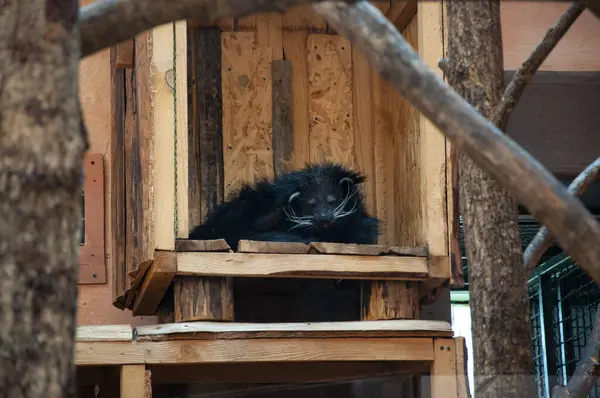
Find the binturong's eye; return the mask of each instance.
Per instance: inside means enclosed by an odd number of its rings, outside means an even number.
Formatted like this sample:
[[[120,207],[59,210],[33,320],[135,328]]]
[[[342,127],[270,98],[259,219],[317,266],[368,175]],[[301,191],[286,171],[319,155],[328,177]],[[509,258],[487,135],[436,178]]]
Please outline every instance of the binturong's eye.
[[[331,194],[327,196],[327,199],[328,203],[334,203],[336,201],[336,197],[333,195]]]
[[[307,200],[307,202],[310,206],[314,206],[316,204],[316,200],[315,198],[311,198]]]

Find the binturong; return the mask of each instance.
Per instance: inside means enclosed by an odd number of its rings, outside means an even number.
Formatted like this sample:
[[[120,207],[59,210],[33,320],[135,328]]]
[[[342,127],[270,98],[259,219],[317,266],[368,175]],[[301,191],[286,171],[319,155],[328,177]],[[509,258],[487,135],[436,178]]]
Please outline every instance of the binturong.
[[[253,185],[245,184],[222,204],[209,213],[204,223],[194,228],[188,238],[196,240],[225,239],[233,250],[237,250],[238,241],[242,239],[262,241],[287,242],[322,242],[376,244],[379,232],[379,221],[367,213],[360,186],[365,180],[365,176],[336,163],[326,163],[308,165],[302,169],[283,174],[272,181],[262,180]]]

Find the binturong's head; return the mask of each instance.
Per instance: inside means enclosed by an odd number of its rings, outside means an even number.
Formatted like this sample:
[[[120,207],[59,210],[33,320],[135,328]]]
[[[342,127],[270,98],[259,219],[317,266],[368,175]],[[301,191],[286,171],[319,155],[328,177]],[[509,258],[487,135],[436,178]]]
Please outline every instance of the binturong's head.
[[[281,187],[285,185],[287,197],[283,207],[286,219],[293,224],[292,229],[300,228],[312,230],[316,232],[342,226],[355,215],[363,216],[364,206],[359,186],[365,179],[362,174],[346,169],[342,165],[331,163],[309,165],[301,170],[290,173],[275,183]]]

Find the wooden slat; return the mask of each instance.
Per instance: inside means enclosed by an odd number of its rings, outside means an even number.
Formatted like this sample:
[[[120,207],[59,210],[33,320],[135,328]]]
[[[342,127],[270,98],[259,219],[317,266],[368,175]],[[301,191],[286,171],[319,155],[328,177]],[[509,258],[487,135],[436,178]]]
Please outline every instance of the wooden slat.
[[[446,195],[446,141],[444,136],[425,116],[420,115],[420,128],[422,159],[422,175],[421,192],[425,205],[423,216],[424,229],[430,254],[434,256],[448,256],[448,233]],[[417,15],[419,38],[418,50],[421,59],[428,65],[442,78],[442,72],[437,66],[439,61],[443,56],[442,13],[442,2],[435,0],[423,2],[418,2],[418,11]],[[450,264],[448,261],[447,268],[448,278],[450,275]]]
[[[417,0],[396,0],[385,13],[386,18],[401,32],[407,27],[410,22],[417,12]]]
[[[155,251],[154,260],[143,281],[140,290],[136,296],[132,311],[134,316],[145,315],[154,315],[164,295],[175,276],[177,266],[175,252],[159,251]]]
[[[258,45],[270,48],[272,60],[283,60],[282,25],[282,14],[275,12],[270,12],[256,15],[257,26],[256,27],[256,42]]]
[[[245,323],[197,322],[142,326],[136,328],[137,341],[158,341],[178,339],[240,339],[263,338],[324,338],[373,337],[429,337],[452,336],[453,332],[449,323],[442,321],[403,320],[385,321],[324,322],[308,323]]]
[[[273,97],[272,102],[272,136],[274,167],[274,173],[276,177],[288,171],[292,170],[293,143],[294,138],[292,106],[292,65],[290,61],[286,60],[279,60],[272,63],[272,93]]]
[[[151,386],[149,378],[149,373],[146,369],[145,365],[126,365],[121,367],[120,382],[120,398],[152,398],[151,390]]]
[[[419,285],[412,282],[386,280],[384,281],[364,281],[361,284],[361,317],[362,321],[379,320],[402,319],[419,319]]]
[[[133,343],[117,342],[106,343],[94,342],[81,342],[76,344],[76,364],[80,366],[133,364],[184,364],[207,363],[256,362],[311,362],[334,361],[431,361],[434,357],[432,338],[394,338],[384,339],[378,338],[312,339],[269,339],[229,340],[184,340],[160,342],[137,342]]]
[[[309,252],[309,246],[299,242],[274,242],[262,241],[240,240],[238,246],[238,253],[268,253],[291,254],[304,254]]]
[[[431,398],[458,398],[456,370],[456,362],[455,345],[453,339],[436,338],[434,341],[434,352],[435,358],[431,366],[430,374],[431,382]]]
[[[104,342],[115,341],[133,341],[133,329],[131,325],[78,325],[76,331],[76,341],[81,342],[104,341]]]
[[[175,243],[175,251],[186,252],[230,252],[232,251],[230,247],[224,239],[206,240],[192,240],[178,239]]]
[[[260,178],[271,178],[273,174],[272,138],[271,134],[272,114],[271,54],[269,49],[255,44],[255,35],[251,32],[222,33],[222,47],[223,137],[225,192],[225,196],[240,187],[243,181],[251,183]]]
[[[377,256],[385,254],[389,251],[388,247],[381,245],[372,245],[350,244],[333,243],[325,242],[313,242],[309,245],[312,253],[313,252],[324,254],[356,255],[369,256]]]
[[[309,114],[310,154],[311,164],[328,160],[337,161],[351,168],[355,168],[354,149],[352,87],[353,80],[352,73],[351,43],[341,36],[309,34],[307,41],[308,66]]]
[[[464,337],[455,337],[454,339],[455,345],[457,381],[457,394],[458,398],[471,398],[468,379],[467,352],[466,341]]]
[[[174,316],[175,322],[196,321],[232,321],[234,317],[233,286],[233,282],[231,278],[225,278],[220,275],[214,277],[176,276],[174,286]]]
[[[309,114],[308,78],[307,59],[307,31],[290,31],[284,30],[283,35],[283,43],[286,60],[290,61],[292,65],[292,107],[293,129],[293,158],[292,160],[294,169],[302,168],[306,163],[310,161],[310,140],[308,124]],[[300,14],[298,18],[304,18]]]
[[[427,248],[421,247],[412,247],[396,246],[392,246],[389,250],[388,254],[404,255],[408,256],[427,257],[429,254]]]
[[[374,279],[421,280],[426,278],[428,271],[426,258],[414,257],[384,256],[352,256],[346,255],[330,256],[315,254],[268,254],[246,253],[201,253],[179,252],[177,256],[177,275],[184,275],[259,277],[316,278]]]
[[[176,77],[174,94],[176,97],[176,130],[177,140],[176,147],[177,157],[176,161],[177,175],[177,234],[176,238],[187,238],[190,229],[189,220],[188,202],[189,192],[189,162],[188,157],[189,153],[188,144],[188,58],[187,31],[187,22],[184,20],[175,22],[175,59]]]
[[[122,69],[129,69],[133,68],[134,58],[134,40],[132,39],[121,43],[117,44],[117,52],[116,67]]]

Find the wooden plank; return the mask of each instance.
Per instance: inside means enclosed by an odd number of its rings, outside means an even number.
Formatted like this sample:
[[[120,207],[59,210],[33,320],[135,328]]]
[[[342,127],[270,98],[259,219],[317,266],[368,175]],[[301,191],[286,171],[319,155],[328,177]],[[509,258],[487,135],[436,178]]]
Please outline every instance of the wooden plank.
[[[421,247],[410,247],[396,246],[392,246],[389,250],[389,254],[403,255],[408,256],[427,257],[429,254],[427,248]]]
[[[310,339],[260,339],[238,340],[185,340],[158,342],[137,342],[133,343],[117,342],[104,343],[98,342],[80,342],[76,344],[76,365],[81,366],[136,364],[184,364],[207,363],[258,362],[311,362],[334,361],[431,361],[434,357],[432,338],[392,338],[386,339],[376,338]]]
[[[454,337],[455,347],[456,362],[457,382],[457,394],[458,398],[470,398],[469,382],[468,381],[467,352],[466,341],[464,337]]]
[[[362,321],[379,320],[402,319],[419,319],[419,285],[414,283],[401,281],[385,280],[387,281],[364,281],[361,285],[361,317]]]
[[[80,342],[103,341],[107,342],[110,341],[133,341],[133,329],[131,325],[78,325],[76,331],[76,341]]]
[[[424,116],[420,114],[420,127],[422,170],[421,194],[425,205],[423,213],[423,220],[425,234],[429,251],[432,256],[448,256],[448,228],[446,198],[446,141],[444,135]],[[419,40],[418,50],[421,59],[435,71],[442,78],[442,71],[437,66],[439,61],[443,56],[442,13],[442,2],[437,0],[418,3],[418,11],[417,16]],[[450,264],[448,261],[447,269],[448,278],[450,275]]]
[[[353,81],[352,70],[351,43],[342,36],[321,35],[309,34],[307,40],[308,66],[309,114],[310,155],[311,163],[321,162],[327,160],[339,162],[350,168],[355,168],[354,149],[352,86]]]
[[[374,157],[373,114],[372,68],[362,51],[357,47],[352,47],[353,96],[353,124],[355,148],[356,166],[366,177],[366,181],[362,184],[367,210],[372,215],[376,215],[376,190],[375,186],[376,180]]]
[[[270,12],[256,15],[257,26],[256,27],[256,42],[258,45],[270,48],[272,60],[283,60],[282,15],[276,12]]]
[[[458,398],[456,370],[456,364],[455,345],[453,339],[436,338],[434,341],[434,353],[435,357],[430,369],[431,387],[431,398]]]
[[[125,207],[126,200],[125,193],[125,132],[125,72],[116,68],[117,51],[114,47],[110,50],[112,90],[111,111],[112,124],[110,156],[111,156],[110,201],[111,233],[112,287],[113,306],[124,310],[125,293],[128,285],[127,265],[125,259],[126,230]]]
[[[233,286],[233,282],[231,278],[224,278],[220,275],[213,277],[177,276],[174,285],[174,316],[175,322],[198,321],[209,321],[213,320],[226,321],[232,321],[234,317]]]
[[[232,252],[231,248],[224,239],[206,240],[196,240],[178,239],[175,243],[175,250],[179,252]]]
[[[314,278],[376,279],[405,280],[423,280],[427,278],[428,268],[426,259],[417,257],[380,256],[350,256],[346,255],[330,256],[315,254],[270,254],[248,253],[202,253],[181,252],[177,254],[177,275],[186,275],[257,277]]]
[[[259,178],[271,178],[273,174],[273,162],[271,129],[272,125],[271,55],[267,48],[255,44],[255,35],[250,32],[222,33],[222,47],[223,137],[225,196],[240,187],[243,182],[252,183]]]
[[[150,121],[150,130],[153,138],[152,153],[154,179],[151,183],[154,209],[154,244],[153,249],[162,250],[173,250],[175,238],[175,183],[174,179],[175,165],[175,121],[174,90],[169,85],[167,76],[173,72],[174,33],[172,24],[165,24],[152,29],[152,44],[150,54],[150,87],[149,92],[151,111],[149,115]]]
[[[385,16],[398,30],[400,32],[404,31],[417,12],[417,0],[396,0],[389,8],[385,13]]]
[[[453,332],[450,324],[443,321],[404,320],[393,320],[391,321],[363,321],[341,322],[289,323],[244,323],[198,322],[140,326],[136,328],[137,341],[156,341],[180,339],[238,339],[283,338],[325,338],[370,337],[425,337],[452,336]]]
[[[309,117],[308,72],[307,63],[307,31],[290,31],[284,30],[283,35],[283,43],[286,60],[292,63],[292,108],[293,130],[293,158],[292,160],[294,169],[301,169],[310,159],[310,140],[308,123]]]
[[[382,245],[373,245],[351,244],[334,243],[324,242],[312,242],[309,246],[312,252],[324,254],[354,255],[369,256],[379,256],[385,254],[389,251],[389,247]]]
[[[175,69],[176,75],[174,96],[176,96],[176,134],[177,138],[176,147],[177,156],[176,161],[176,166],[177,176],[176,181],[177,195],[177,238],[187,238],[190,227],[189,224],[189,206],[188,202],[189,192],[189,175],[188,122],[189,118],[188,113],[188,56],[187,33],[187,22],[184,20],[175,22]]]
[[[116,67],[120,69],[129,69],[133,68],[134,64],[134,40],[132,39],[121,43],[117,44],[117,50]]]
[[[165,293],[175,276],[177,268],[177,260],[174,252],[160,251],[155,252],[154,260],[143,281],[140,289],[135,299],[132,312],[134,316],[145,315],[154,315]]]
[[[145,365],[126,365],[121,367],[120,382],[120,398],[151,398],[151,387]]]
[[[273,97],[272,102],[272,137],[273,151],[274,175],[278,176],[284,173],[292,170],[292,165],[294,137],[292,105],[292,65],[290,61],[286,60],[281,60],[272,62],[272,93]]]
[[[298,242],[276,242],[262,241],[240,240],[238,246],[238,253],[262,253],[285,254],[303,254],[308,253],[309,249],[308,245]]]

